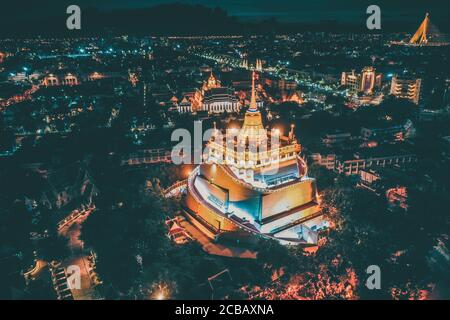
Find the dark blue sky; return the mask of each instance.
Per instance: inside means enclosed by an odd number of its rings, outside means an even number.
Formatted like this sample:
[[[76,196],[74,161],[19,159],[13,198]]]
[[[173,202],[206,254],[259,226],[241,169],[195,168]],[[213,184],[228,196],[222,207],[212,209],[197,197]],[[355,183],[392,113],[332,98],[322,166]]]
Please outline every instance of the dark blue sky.
[[[395,25],[394,30],[403,31],[412,31],[422,20],[426,12],[430,12],[432,22],[443,31],[448,30],[448,21],[450,21],[450,0],[1,0],[0,11],[0,24],[12,26],[19,24],[25,24],[38,18],[48,20],[47,17],[58,17],[65,14],[65,9],[68,5],[77,4],[82,8],[92,7],[103,10],[142,8],[150,7],[160,4],[167,4],[175,2],[189,4],[199,4],[211,7],[220,7],[226,10],[229,15],[245,20],[258,20],[274,17],[282,22],[296,22],[308,24],[320,23],[327,19],[346,24],[364,25],[367,17],[366,11],[367,5],[376,4],[380,6],[382,15],[382,22]]]
[[[449,0],[317,0],[70,0],[2,0],[1,11],[11,19],[11,12],[18,15],[41,14],[48,14],[53,12],[64,3],[71,4],[78,4],[82,7],[88,6],[106,10],[122,8],[135,8],[148,7],[160,4],[177,2],[181,3],[200,4],[213,7],[219,6],[227,10],[230,15],[245,18],[255,18],[274,17],[283,21],[307,22],[325,20],[330,19],[349,22],[358,20],[365,15],[365,10],[369,4],[378,4],[381,8],[383,17],[389,20],[416,20],[422,18],[427,10],[439,21],[450,17]]]
[[[287,21],[303,21],[307,22],[328,19],[347,21],[353,21],[363,16],[368,5],[373,4],[378,4],[387,19],[415,19],[423,16],[426,11],[430,11],[434,16],[449,15],[449,0],[346,0],[180,0],[176,1],[172,0],[78,0],[79,3],[94,3],[98,6],[104,8],[128,8],[132,7],[136,8],[150,6],[157,4],[178,2],[182,3],[201,4],[208,6],[219,6],[227,10],[230,15],[246,18],[254,18],[275,17],[280,20]]]

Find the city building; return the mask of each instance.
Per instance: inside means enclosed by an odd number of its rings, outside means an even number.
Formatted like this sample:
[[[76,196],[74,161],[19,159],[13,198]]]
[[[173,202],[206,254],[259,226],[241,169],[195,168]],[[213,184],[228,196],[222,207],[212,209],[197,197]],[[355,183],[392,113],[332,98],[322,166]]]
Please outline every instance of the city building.
[[[358,96],[353,96],[353,98],[350,102],[349,106],[355,107],[372,105],[375,106],[381,104],[385,96],[381,93],[376,95],[370,94]]]
[[[322,143],[327,147],[340,146],[344,144],[349,142],[352,138],[351,133],[347,132],[336,132],[334,133],[327,133],[322,139]]]
[[[302,104],[304,103],[303,92],[299,91],[295,90],[297,91],[285,92],[284,90],[281,94],[281,102],[294,102],[298,104]]]
[[[366,67],[362,70],[361,77],[361,84],[360,91],[364,92],[365,94],[369,94],[373,93],[374,87],[375,87],[376,79],[375,69],[372,67]]]
[[[331,153],[329,154],[323,154],[316,152],[315,153],[311,153],[308,157],[314,164],[317,164],[326,167],[326,169],[330,170],[334,170],[335,166],[336,158],[336,154]]]
[[[349,88],[349,92],[352,94],[356,94],[359,92],[360,82],[360,75],[356,73],[355,74],[355,70],[350,71],[352,72],[342,72],[341,79],[341,85],[346,86]]]
[[[10,75],[9,80],[15,82],[22,82],[26,80],[28,80],[28,75],[27,77],[26,72],[20,72],[12,75]]]
[[[286,244],[302,244],[316,245],[318,240],[318,231],[326,226],[319,205],[315,179],[308,177],[306,163],[300,156],[301,146],[293,135],[293,126],[288,136],[284,136],[280,131],[275,129],[269,130],[264,129],[261,115],[256,103],[256,94],[253,80],[251,101],[241,129],[227,129],[225,136],[217,128],[207,145],[206,160],[191,173],[188,179],[188,190],[186,200],[186,209],[188,217],[210,236],[215,238],[252,239],[251,235],[274,239]]]
[[[336,159],[334,171],[347,175],[359,175],[360,171],[364,169],[370,168],[373,166],[378,166],[383,167],[397,165],[401,166],[402,165],[417,162],[417,155],[408,153],[406,154],[397,154],[380,156],[374,155],[365,157],[357,153],[350,159]]]
[[[240,104],[238,99],[234,93],[232,89],[225,87],[220,87],[218,88],[212,88],[205,91],[203,99],[203,105],[202,109],[211,113],[236,112],[238,112],[240,108]]]
[[[341,85],[348,87],[350,94],[355,95],[360,92],[369,95],[373,94],[375,89],[381,87],[382,74],[376,72],[375,68],[371,67],[364,67],[360,73],[356,73],[354,69],[350,72],[342,72],[341,77]]]
[[[192,112],[201,111],[206,111],[209,113],[237,112],[238,112],[241,106],[239,100],[236,96],[231,88],[221,86],[221,82],[211,72],[210,76],[203,84],[202,88],[196,91],[193,96],[191,103],[191,108]]]
[[[159,148],[160,149],[149,149],[139,150],[121,158],[121,166],[130,166],[147,164],[162,163],[171,163],[171,152],[167,150]]]
[[[421,78],[414,78],[408,79],[406,78],[402,79],[395,75],[394,75],[391,83],[390,94],[398,98],[407,99],[418,105],[420,99],[421,83]]]
[[[408,119],[404,124],[394,125],[384,125],[372,127],[361,127],[361,138],[366,141],[386,142],[399,141],[409,138],[415,135],[415,129],[412,121]]]
[[[47,87],[56,86],[70,86],[79,85],[86,81],[95,81],[110,78],[124,79],[125,75],[120,72],[100,72],[96,71],[88,73],[80,72],[66,71],[58,70],[51,73],[46,73],[42,79],[42,84]],[[37,74],[31,74],[28,79],[36,78]],[[136,83],[138,80],[136,77]],[[127,74],[130,76],[132,74]]]
[[[291,90],[296,90],[297,88],[297,82],[293,80],[287,80],[283,78],[281,78],[278,82],[279,89],[284,90],[290,91]]]
[[[184,96],[181,102],[177,105],[178,111],[180,113],[191,113],[193,112],[192,103],[188,97],[186,96]]]
[[[408,164],[416,163],[418,160],[416,155],[407,151],[393,152],[393,150],[378,150],[383,148],[378,147],[378,149],[374,152],[370,149],[365,151],[363,149],[358,152],[344,154],[330,153],[322,153],[318,152],[312,153],[307,157],[314,163],[323,166],[338,173],[348,175],[359,175],[361,170],[367,170],[374,167],[384,167],[397,166],[401,167]]]
[[[43,84],[48,87],[52,86],[69,85],[78,85],[80,82],[78,76],[72,73],[68,72],[69,73],[51,73],[46,75],[43,80]]]

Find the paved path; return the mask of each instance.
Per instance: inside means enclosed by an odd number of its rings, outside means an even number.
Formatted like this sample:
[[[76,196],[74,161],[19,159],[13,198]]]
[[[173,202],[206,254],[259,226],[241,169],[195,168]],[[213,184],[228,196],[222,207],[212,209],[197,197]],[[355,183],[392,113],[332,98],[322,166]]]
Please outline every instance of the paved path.
[[[82,224],[93,211],[94,210],[88,210],[86,214],[80,215],[63,226],[59,230],[59,234],[68,239],[68,246],[71,251],[73,257],[64,261],[61,265],[65,268],[71,265],[75,265],[80,268],[81,282],[81,289],[73,289],[71,290],[74,300],[93,300],[97,298],[95,289],[95,285],[90,274],[92,275],[91,267],[85,251],[83,241],[80,239]]]

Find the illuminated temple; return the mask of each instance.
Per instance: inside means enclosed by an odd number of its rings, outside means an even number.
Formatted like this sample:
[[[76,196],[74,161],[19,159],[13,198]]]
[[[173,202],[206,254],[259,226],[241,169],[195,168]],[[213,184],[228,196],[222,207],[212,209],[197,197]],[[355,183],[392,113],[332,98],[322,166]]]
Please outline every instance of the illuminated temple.
[[[284,244],[317,244],[319,230],[325,226],[326,222],[322,220],[315,180],[307,176],[307,165],[300,156],[301,148],[294,135],[293,125],[287,137],[276,129],[266,130],[263,125],[261,114],[257,106],[253,78],[251,101],[241,129],[229,129],[223,132],[215,128],[207,145],[204,162],[191,173],[188,179],[188,190],[186,200],[186,211],[190,219],[203,231],[212,238],[252,239],[256,236],[275,239]]]
[[[190,103],[190,108],[182,110],[183,112],[190,111],[188,112],[199,111],[206,111],[210,113],[236,112],[240,111],[240,104],[232,89],[227,87],[223,87],[220,81],[215,77],[211,70],[211,73],[207,81],[204,82],[202,88],[196,91]]]

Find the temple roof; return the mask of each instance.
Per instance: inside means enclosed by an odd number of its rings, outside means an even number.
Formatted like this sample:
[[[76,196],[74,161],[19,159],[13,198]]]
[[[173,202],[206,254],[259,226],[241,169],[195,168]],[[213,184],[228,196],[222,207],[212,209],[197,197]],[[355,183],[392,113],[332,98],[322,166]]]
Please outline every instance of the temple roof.
[[[221,87],[221,83],[220,82],[213,74],[212,69],[209,77],[208,80],[204,83],[203,90],[209,90],[213,88],[219,88]]]

